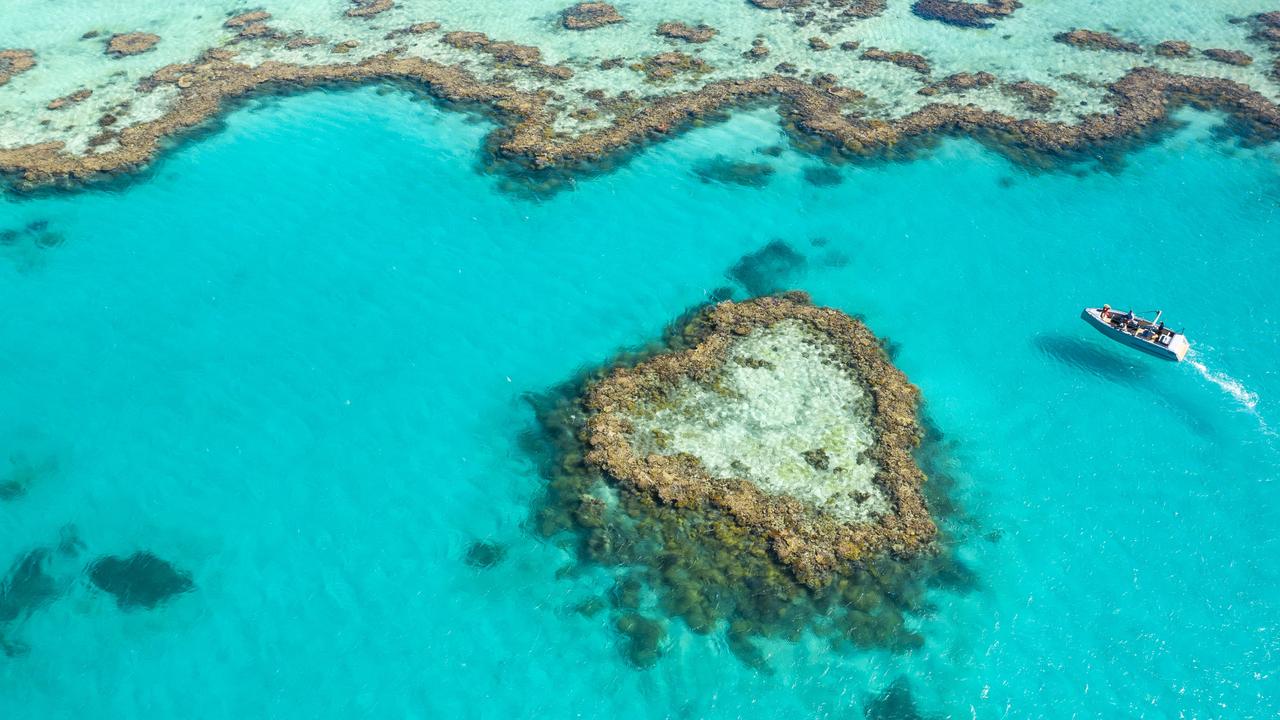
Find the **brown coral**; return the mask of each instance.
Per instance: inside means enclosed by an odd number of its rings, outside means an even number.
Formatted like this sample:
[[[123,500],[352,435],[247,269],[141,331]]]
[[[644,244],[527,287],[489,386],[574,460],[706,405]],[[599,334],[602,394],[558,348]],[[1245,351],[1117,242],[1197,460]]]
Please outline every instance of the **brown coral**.
[[[93,93],[92,89],[82,88],[62,97],[56,99],[49,102],[47,106],[48,110],[56,110],[71,104],[79,103],[89,98]]]
[[[584,403],[590,414],[585,428],[586,462],[627,490],[652,496],[660,503],[687,508],[705,503],[724,511],[738,524],[768,541],[773,554],[800,582],[815,588],[824,586],[842,565],[887,553],[902,557],[926,551],[937,533],[921,492],[925,477],[910,454],[923,435],[917,419],[919,392],[888,360],[876,337],[860,322],[834,309],[813,306],[802,292],[735,303],[728,300],[705,311],[686,330],[691,348],[657,356],[633,368],[619,368],[589,389]],[[873,522],[849,523],[788,496],[768,494],[747,480],[712,476],[695,457],[685,454],[640,456],[631,446],[628,411],[642,400],[660,399],[685,379],[713,383],[737,339],[786,320],[797,321],[832,344],[838,366],[855,382],[863,385],[872,399],[871,423],[876,440],[868,453],[877,468],[875,482],[890,499],[892,511]]]
[[[993,0],[986,2],[966,2],[958,0],[917,0],[912,6],[913,13],[922,18],[942,22],[953,26],[975,28],[990,28],[994,26],[993,21],[1012,15],[1016,10],[1022,7],[1022,3],[1017,0]]]
[[[562,27],[571,30],[586,30],[598,28],[606,25],[623,22],[624,18],[613,5],[603,2],[581,2],[564,10],[562,14]]]
[[[113,35],[108,42],[105,52],[112,57],[121,57],[137,55],[151,50],[161,39],[159,35],[143,32],[132,32]]]
[[[701,44],[709,41],[719,32],[714,28],[705,24],[701,24],[694,26],[681,22],[672,21],[661,23],[655,31],[657,35],[690,43]]]
[[[230,18],[224,22],[224,27],[231,29],[239,29],[251,24],[264,22],[272,17],[271,13],[261,10],[255,10],[238,14]]]
[[[1246,66],[1252,64],[1253,58],[1243,51],[1214,48],[1202,50],[1202,55],[1211,60],[1225,64],[1237,66]]]
[[[24,49],[0,49],[0,87],[14,77],[35,67],[36,66],[35,55],[32,50]]]
[[[645,74],[646,78],[651,81],[669,80],[682,73],[703,74],[713,69],[701,59],[685,53],[671,51],[648,57],[634,67]]]
[[[1022,80],[1002,86],[1001,91],[1005,94],[1019,99],[1026,109],[1033,112],[1043,113],[1051,110],[1058,93],[1051,88],[1028,80]]]
[[[1141,53],[1142,49],[1139,44],[1124,40],[1110,33],[1083,29],[1077,29],[1069,32],[1060,33],[1054,36],[1055,41],[1081,48],[1097,50],[1132,53]]]
[[[353,18],[369,18],[394,8],[394,0],[351,0],[354,6],[345,11],[345,16]]]
[[[925,86],[918,90],[918,94],[930,96],[945,92],[961,92],[973,89],[987,87],[995,83],[997,79],[993,74],[983,71],[976,73],[961,72],[950,75],[938,81]]]
[[[911,69],[921,74],[929,74],[931,70],[928,60],[919,54],[902,51],[887,51],[873,47],[864,51],[860,57],[865,60],[885,62]]]
[[[1153,49],[1156,54],[1163,57],[1188,57],[1191,53],[1192,47],[1189,42],[1178,40],[1167,40],[1157,44]]]

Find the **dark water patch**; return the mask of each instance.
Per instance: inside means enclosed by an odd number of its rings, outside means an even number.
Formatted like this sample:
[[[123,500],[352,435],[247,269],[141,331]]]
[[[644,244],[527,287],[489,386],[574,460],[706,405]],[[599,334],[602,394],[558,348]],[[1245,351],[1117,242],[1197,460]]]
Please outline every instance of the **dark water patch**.
[[[7,465],[0,470],[0,501],[12,501],[24,497],[32,486],[46,479],[56,473],[58,466],[56,456],[34,456],[26,452],[17,452],[9,456]]]
[[[46,260],[46,252],[63,244],[65,237],[60,233],[49,230],[49,220],[38,219],[29,222],[21,227],[0,228],[0,256],[8,260],[21,272],[25,273],[41,268]]]
[[[784,152],[785,148],[780,145],[771,145],[758,150],[759,153],[766,156],[776,158],[781,156]]]
[[[766,187],[776,170],[768,163],[736,161],[723,155],[693,164],[692,171],[703,183],[716,183],[758,188]]]
[[[825,267],[836,269],[847,267],[851,262],[851,258],[844,253],[833,250],[823,254],[820,259],[820,263]]]
[[[505,559],[507,552],[507,547],[496,543],[485,541],[475,541],[468,548],[463,559],[467,565],[474,568],[483,569],[491,568],[499,564]]]
[[[866,720],[927,720],[930,716],[926,715],[918,708],[911,690],[909,681],[905,678],[899,678],[881,693],[870,700],[865,707],[864,716]]]
[[[589,618],[594,617],[603,611],[607,609],[608,605],[604,600],[598,597],[589,597],[573,605],[572,610],[581,616]]]
[[[742,256],[727,272],[728,277],[738,283],[753,297],[766,295],[778,292],[789,286],[792,279],[806,267],[806,258],[783,240],[775,239],[760,249]]]
[[[126,611],[138,608],[153,609],[173,596],[192,591],[195,586],[189,574],[149,552],[140,551],[126,558],[106,556],[92,563],[88,570],[90,580],[98,588],[114,596],[119,607]]]
[[[814,165],[806,166],[802,171],[804,180],[809,184],[816,187],[831,187],[839,185],[843,182],[843,176],[840,171],[835,168],[828,165]]]
[[[84,543],[80,538],[76,525],[68,524],[59,529],[59,540],[56,547],[58,552],[65,557],[77,557],[85,547]]]
[[[1067,335],[1041,334],[1032,339],[1035,347],[1047,356],[1074,369],[1083,371],[1096,377],[1124,385],[1135,386],[1147,383],[1151,378],[1150,367],[1133,362],[1109,349],[1101,347],[1095,343]]]
[[[716,303],[731,299],[734,297],[735,292],[733,288],[726,286],[721,286],[712,290],[708,297],[711,302]]]
[[[1172,366],[1168,361],[1154,359],[1120,346],[1114,348],[1101,346],[1096,342],[1064,335],[1041,334],[1033,339],[1033,343],[1041,352],[1069,367],[1142,393],[1154,402],[1161,405],[1178,417],[1195,433],[1206,438],[1215,437],[1217,433],[1204,408],[1189,400],[1162,381],[1156,366]]]
[[[57,585],[53,576],[47,571],[50,554],[47,548],[38,548],[25,553],[16,560],[0,583],[0,626],[21,620],[37,609],[53,601],[58,593]]]
[[[620,615],[615,622],[615,628],[623,639],[623,652],[628,661],[636,668],[645,669],[653,666],[665,652],[666,628],[663,622],[633,612]]]

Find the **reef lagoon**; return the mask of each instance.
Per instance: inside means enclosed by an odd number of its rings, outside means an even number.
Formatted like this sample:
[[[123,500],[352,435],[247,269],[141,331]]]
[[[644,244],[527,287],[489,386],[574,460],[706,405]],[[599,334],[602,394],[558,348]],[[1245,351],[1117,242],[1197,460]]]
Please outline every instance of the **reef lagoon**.
[[[1266,7],[1240,0],[1171,11],[1151,3],[911,3],[731,3],[696,9],[616,3],[623,21],[570,31],[564,3],[286,2],[261,7],[273,16],[225,24],[259,6],[79,2],[57,7],[21,0],[0,8],[0,50],[0,95],[0,524],[0,718],[144,717],[838,717],[842,718],[1275,717],[1279,647],[1280,299],[1280,149],[1271,139],[1276,87]],[[728,510],[704,511],[602,484],[588,502],[576,482],[599,470],[580,435],[592,387],[706,339],[705,314],[798,296],[863,328],[918,400],[909,468],[922,474],[931,548],[841,560],[830,578],[807,584],[778,561],[778,533],[758,532]],[[828,373],[831,349],[785,325],[742,333],[726,378],[628,408],[651,453],[671,441],[722,474],[739,471],[724,443],[745,436],[772,472],[757,485],[857,521],[888,516],[874,485],[880,389]],[[1081,306],[1158,307],[1193,343],[1187,362],[1171,364],[1110,343],[1078,319]],[[789,444],[786,410],[841,433],[817,445]],[[594,117],[577,112],[600,85],[610,90]],[[722,415],[695,412],[719,396],[740,401]]]

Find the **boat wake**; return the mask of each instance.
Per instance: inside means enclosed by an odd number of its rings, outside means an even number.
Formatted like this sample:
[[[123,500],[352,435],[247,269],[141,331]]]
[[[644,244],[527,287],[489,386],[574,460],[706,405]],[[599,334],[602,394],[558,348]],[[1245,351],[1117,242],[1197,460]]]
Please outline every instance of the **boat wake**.
[[[1242,409],[1255,417],[1266,434],[1274,437],[1278,434],[1269,427],[1257,409],[1259,399],[1257,393],[1250,391],[1238,380],[1225,373],[1210,369],[1202,362],[1191,355],[1187,356],[1187,364],[1194,368],[1202,378],[1215,385],[1231,397]]]

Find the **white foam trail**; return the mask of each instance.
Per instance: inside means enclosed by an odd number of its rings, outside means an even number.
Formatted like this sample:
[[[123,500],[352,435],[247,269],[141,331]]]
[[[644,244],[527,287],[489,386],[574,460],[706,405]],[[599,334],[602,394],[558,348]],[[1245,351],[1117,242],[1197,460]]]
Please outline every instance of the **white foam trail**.
[[[1224,373],[1210,370],[1203,363],[1189,358],[1188,363],[1198,371],[1202,377],[1216,385],[1232,397],[1247,410],[1255,411],[1258,400],[1257,394],[1248,390],[1241,382]]]
[[[1267,436],[1278,437],[1277,433],[1271,429],[1257,410],[1258,398],[1257,393],[1250,391],[1238,380],[1225,373],[1210,369],[1203,363],[1193,358],[1194,353],[1187,356],[1187,363],[1192,367],[1206,380],[1215,385],[1232,397],[1244,410],[1255,417],[1259,423],[1261,429]]]

